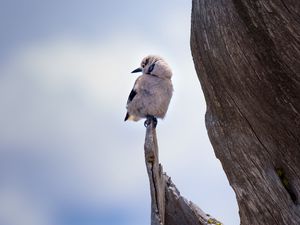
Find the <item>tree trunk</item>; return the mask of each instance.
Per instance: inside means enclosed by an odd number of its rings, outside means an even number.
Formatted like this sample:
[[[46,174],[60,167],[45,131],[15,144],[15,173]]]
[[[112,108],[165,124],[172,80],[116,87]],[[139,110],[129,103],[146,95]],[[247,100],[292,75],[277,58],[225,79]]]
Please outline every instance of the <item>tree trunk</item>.
[[[235,192],[238,201],[241,224],[246,225],[255,225],[259,224],[268,225],[300,225],[300,208],[299,204],[300,192],[300,0],[193,0],[192,11],[191,42],[191,48],[195,66],[205,97],[207,105],[207,110],[205,118],[209,137],[217,157],[220,161],[231,185]]]
[[[145,152],[145,161],[150,184],[151,202],[151,225],[206,225],[208,224],[221,225],[223,224],[209,215],[204,213],[200,208],[190,201],[188,201],[180,195],[180,193],[169,177],[163,172],[161,164],[159,164],[157,139],[155,126],[154,126],[153,122],[147,126],[144,148]]]

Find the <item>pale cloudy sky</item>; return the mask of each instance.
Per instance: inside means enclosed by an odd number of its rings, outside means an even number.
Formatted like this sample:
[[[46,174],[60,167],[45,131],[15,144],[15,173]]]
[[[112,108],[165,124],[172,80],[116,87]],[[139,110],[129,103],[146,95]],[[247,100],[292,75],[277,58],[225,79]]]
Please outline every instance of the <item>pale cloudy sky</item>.
[[[158,54],[164,57],[172,67],[174,75],[173,81],[175,90],[166,119],[159,122],[157,130],[160,152],[160,158],[165,170],[185,197],[200,206],[203,210],[229,225],[239,225],[237,205],[234,194],[229,185],[220,163],[216,158],[209,142],[204,124],[205,102],[193,65],[189,44],[191,2],[178,0],[156,1],[66,1],[19,1],[10,0],[0,2],[0,125],[0,225],[145,225],[150,223],[150,194],[144,159],[143,145],[145,130],[143,123],[124,122],[126,100],[136,78],[130,71],[136,68],[146,54]]]

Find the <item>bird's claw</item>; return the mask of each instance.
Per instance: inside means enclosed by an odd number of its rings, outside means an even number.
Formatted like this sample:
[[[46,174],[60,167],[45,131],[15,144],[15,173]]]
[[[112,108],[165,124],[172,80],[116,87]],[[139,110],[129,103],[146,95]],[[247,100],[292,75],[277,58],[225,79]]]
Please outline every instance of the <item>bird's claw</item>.
[[[157,121],[156,117],[152,116],[147,116],[147,118],[144,123],[144,126],[147,127],[153,122],[154,129],[155,127],[156,129]]]
[[[151,123],[151,121],[147,118],[144,123],[144,126],[147,128]]]

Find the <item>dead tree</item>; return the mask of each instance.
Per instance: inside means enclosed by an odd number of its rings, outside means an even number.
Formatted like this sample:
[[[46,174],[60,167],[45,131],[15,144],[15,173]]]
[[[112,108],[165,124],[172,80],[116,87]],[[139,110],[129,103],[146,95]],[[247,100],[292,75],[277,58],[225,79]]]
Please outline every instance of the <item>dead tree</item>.
[[[153,122],[147,126],[144,148],[145,152],[145,161],[150,184],[151,202],[151,225],[205,225],[210,224],[221,225],[223,224],[209,215],[204,213],[200,208],[180,195],[180,193],[169,177],[164,173],[161,165],[159,162],[158,151],[158,147],[155,127]]]
[[[300,193],[300,0],[193,0],[192,8],[191,35],[191,48],[195,66],[205,97],[207,105],[207,110],[205,118],[209,137],[217,157],[221,162],[230,183],[236,194],[241,222],[244,225],[300,225],[300,207],[299,203]]]

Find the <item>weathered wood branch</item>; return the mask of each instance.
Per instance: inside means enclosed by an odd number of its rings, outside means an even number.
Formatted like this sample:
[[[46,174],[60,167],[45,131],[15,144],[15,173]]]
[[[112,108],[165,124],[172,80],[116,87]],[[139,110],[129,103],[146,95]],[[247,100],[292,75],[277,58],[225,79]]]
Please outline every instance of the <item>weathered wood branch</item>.
[[[150,184],[151,200],[151,225],[205,225],[210,224],[221,225],[221,223],[209,215],[204,213],[200,208],[190,201],[188,201],[180,195],[180,193],[169,177],[164,173],[161,164],[159,163],[157,139],[156,134],[156,130],[152,122],[147,128],[144,147],[145,155],[145,160]]]
[[[220,160],[230,183],[235,192],[238,201],[241,224],[246,225],[300,225],[300,69],[300,0],[193,0],[192,11],[191,38],[191,48],[195,66],[207,102],[206,123],[208,133],[216,155]]]
[[[147,171],[149,177],[151,197],[151,225],[165,225],[165,183],[161,165],[159,164],[158,151],[158,147],[156,134],[156,130],[153,122],[147,127],[144,147],[145,155],[145,159]]]

